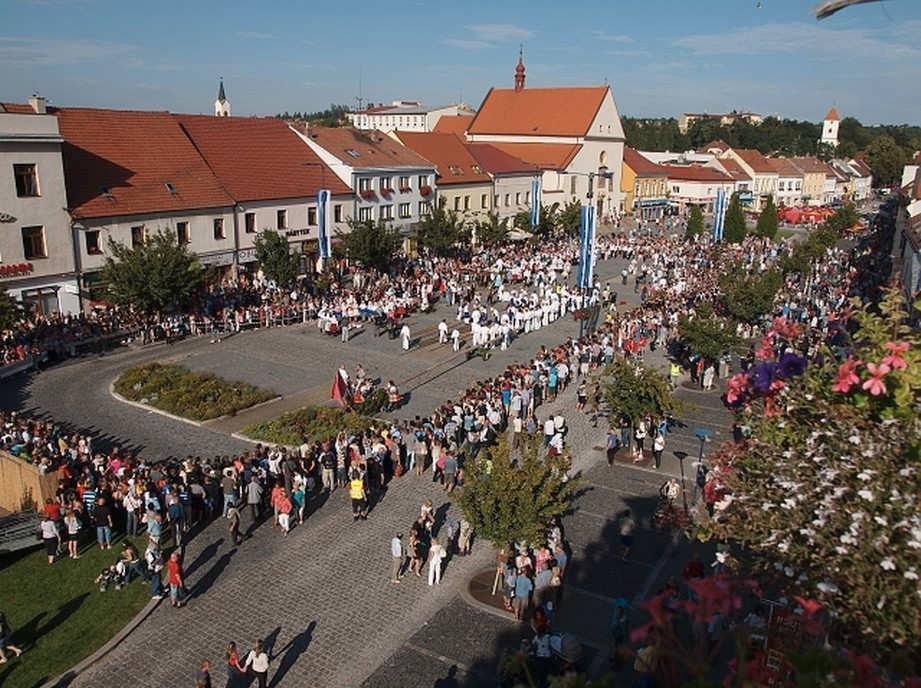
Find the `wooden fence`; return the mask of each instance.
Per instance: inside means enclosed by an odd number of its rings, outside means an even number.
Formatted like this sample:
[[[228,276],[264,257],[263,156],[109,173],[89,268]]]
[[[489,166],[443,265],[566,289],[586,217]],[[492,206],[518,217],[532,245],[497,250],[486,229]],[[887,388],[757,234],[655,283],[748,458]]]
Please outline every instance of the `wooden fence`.
[[[42,475],[36,467],[4,451],[0,451],[0,508],[11,512],[15,512],[40,508],[48,497],[54,497],[58,482],[58,471]]]

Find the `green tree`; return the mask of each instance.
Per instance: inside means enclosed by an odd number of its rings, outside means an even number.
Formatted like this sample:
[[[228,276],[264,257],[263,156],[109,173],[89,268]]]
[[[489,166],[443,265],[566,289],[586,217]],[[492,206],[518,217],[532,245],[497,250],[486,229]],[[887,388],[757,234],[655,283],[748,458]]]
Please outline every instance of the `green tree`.
[[[508,237],[508,223],[507,219],[500,221],[497,213],[490,213],[487,219],[479,221],[475,226],[474,232],[478,242],[486,246],[494,246],[503,242]]]
[[[172,233],[159,232],[133,249],[109,238],[108,247],[108,256],[102,272],[102,280],[106,285],[107,297],[117,305],[131,308],[148,315],[181,307],[190,303],[198,290],[203,286],[206,273],[196,257],[188,252],[186,245],[178,245]]]
[[[693,352],[707,359],[714,360],[737,344],[738,340],[734,333],[730,322],[716,315],[711,305],[705,302],[696,306],[696,311],[693,317],[682,316],[679,321],[678,329],[679,337],[683,344]]]
[[[699,206],[696,205],[692,205],[690,211],[689,217],[687,222],[685,234],[686,238],[693,238],[704,233],[704,221],[702,212]]]
[[[0,289],[0,331],[12,329],[16,327],[26,313],[25,309],[21,303],[15,299],[4,289]]]
[[[779,216],[772,195],[770,195],[759,216],[755,231],[758,236],[775,239],[777,234]]]
[[[748,275],[737,265],[721,276],[720,283],[723,304],[727,313],[737,320],[755,324],[765,315],[771,312],[776,295],[783,283],[782,274],[776,270],[770,270],[760,274]]]
[[[464,515],[478,534],[493,542],[497,548],[520,542],[535,543],[545,541],[547,526],[551,519],[569,510],[578,481],[567,476],[571,463],[568,455],[547,456],[539,436],[525,434],[519,451],[513,460],[505,436],[501,436],[497,444],[482,451],[475,460],[465,463],[465,481],[460,503]]]
[[[628,418],[634,427],[647,415],[657,417],[665,413],[676,414],[682,410],[681,402],[674,396],[668,379],[656,371],[641,364],[622,358],[616,358],[606,366],[602,374],[602,392],[609,410],[609,420],[613,427],[624,417]]]
[[[288,241],[275,230],[265,229],[256,236],[254,243],[256,259],[265,275],[279,285],[285,285],[291,283],[297,275],[299,270],[299,259],[297,255],[291,253]]]
[[[365,266],[375,268],[385,272],[401,244],[401,239],[395,230],[389,225],[381,221],[374,222],[370,220],[362,221],[350,219],[348,223],[350,228],[348,233],[337,234],[343,242],[350,258]]]
[[[468,230],[465,226],[464,219],[453,210],[447,209],[444,198],[442,198],[437,205],[420,223],[417,234],[418,241],[421,246],[436,255],[441,256],[449,255],[455,251],[458,245],[468,240],[470,235]]]
[[[839,236],[859,221],[859,216],[853,203],[848,203],[837,209],[833,215],[824,223]]]
[[[723,237],[725,241],[732,243],[739,243],[743,241],[747,233],[746,220],[741,204],[738,192],[731,195],[724,222]]]
[[[866,147],[865,154],[866,161],[873,173],[874,182],[877,186],[884,187],[889,186],[899,181],[904,166],[908,161],[908,153],[890,136],[884,135],[876,138]]]
[[[556,221],[556,226],[561,233],[566,236],[577,236],[580,230],[581,218],[581,204],[577,201],[572,201],[564,206],[559,212]]]

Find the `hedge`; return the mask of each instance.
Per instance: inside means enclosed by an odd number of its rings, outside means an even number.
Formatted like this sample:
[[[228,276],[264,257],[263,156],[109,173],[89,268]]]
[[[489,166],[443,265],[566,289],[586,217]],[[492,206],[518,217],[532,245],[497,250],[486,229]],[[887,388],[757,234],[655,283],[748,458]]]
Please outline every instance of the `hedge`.
[[[306,438],[311,441],[333,439],[341,430],[350,433],[360,433],[373,426],[374,420],[370,417],[335,407],[308,406],[297,411],[287,413],[271,420],[246,426],[242,433],[249,438],[273,444],[300,445]]]

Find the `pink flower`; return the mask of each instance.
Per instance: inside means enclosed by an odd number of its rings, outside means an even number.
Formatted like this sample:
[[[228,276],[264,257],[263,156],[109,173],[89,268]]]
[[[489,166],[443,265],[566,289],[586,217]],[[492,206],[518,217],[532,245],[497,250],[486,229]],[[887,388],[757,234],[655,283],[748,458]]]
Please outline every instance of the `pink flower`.
[[[891,353],[882,359],[882,363],[889,366],[893,369],[905,369],[909,366],[902,356],[910,347],[910,342],[900,342],[898,343],[889,341],[885,345]]]
[[[761,341],[760,347],[755,351],[757,358],[767,361],[774,360],[775,357],[770,336],[764,336]]]
[[[785,388],[786,384],[783,380],[773,380],[770,386],[770,391],[776,391]]]
[[[866,367],[871,376],[863,383],[862,388],[874,396],[878,396],[887,392],[887,388],[883,379],[891,370],[889,366],[884,363],[878,366],[872,363],[868,363]]]
[[[726,394],[727,402],[731,404],[734,403],[742,397],[747,390],[748,384],[748,380],[747,375],[743,373],[739,373],[730,378],[727,382],[727,392]]]
[[[783,317],[775,317],[771,326],[768,332],[775,335],[783,339],[790,340],[796,339],[801,333],[801,328],[799,324],[791,321]]]
[[[844,393],[848,393],[852,386],[859,383],[861,379],[853,372],[857,369],[858,362],[851,358],[849,358],[839,367],[836,381],[832,387],[833,391]]]

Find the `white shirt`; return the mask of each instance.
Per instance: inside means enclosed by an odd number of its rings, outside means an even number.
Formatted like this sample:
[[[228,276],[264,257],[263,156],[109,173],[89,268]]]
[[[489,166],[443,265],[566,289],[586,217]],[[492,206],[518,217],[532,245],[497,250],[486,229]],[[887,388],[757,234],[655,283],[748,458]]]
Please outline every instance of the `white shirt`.
[[[268,671],[270,660],[268,656],[264,651],[258,654],[254,650],[249,653],[245,664],[245,668],[252,667],[255,672],[263,673]]]

